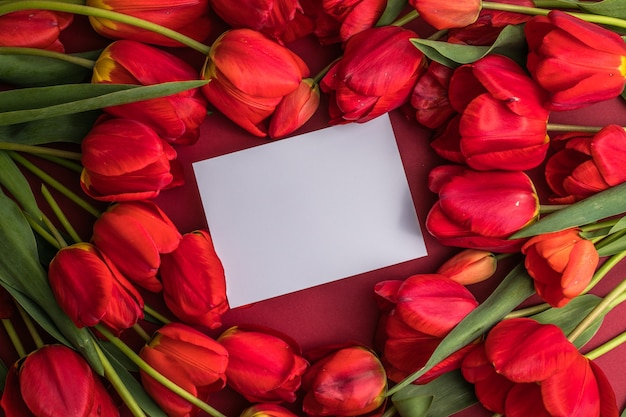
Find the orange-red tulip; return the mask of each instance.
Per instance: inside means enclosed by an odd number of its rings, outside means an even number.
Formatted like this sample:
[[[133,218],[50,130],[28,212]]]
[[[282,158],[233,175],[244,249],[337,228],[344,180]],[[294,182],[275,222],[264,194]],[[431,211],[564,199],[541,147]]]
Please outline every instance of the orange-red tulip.
[[[522,171],[474,171],[454,166],[441,166],[432,170],[429,178],[431,191],[439,193],[439,200],[431,209],[426,220],[426,226],[430,234],[446,245],[500,252],[514,252],[519,250],[524,241],[520,239],[507,239],[510,235],[536,220],[539,212],[539,202],[532,180]]]
[[[85,360],[77,353],[66,346],[58,345],[46,345],[35,351],[9,369],[0,404],[6,416],[35,417],[61,417],[76,416],[93,417],[97,416],[118,417],[119,413],[117,407],[101,382]]]
[[[102,52],[96,61],[92,78],[92,83],[104,83],[149,85],[170,82],[194,80],[198,78],[197,71],[180,58],[143,43],[129,40],[121,40],[112,43]],[[199,134],[199,128],[207,115],[206,101],[198,88],[164,97],[105,108],[106,112],[117,117],[133,119],[148,125],[162,138],[171,143],[182,144],[191,144],[197,141]]]
[[[209,18],[209,0],[87,0],[86,5],[102,9],[117,12],[139,18],[164,26],[201,42],[207,38],[210,32],[212,24]],[[101,35],[113,39],[128,39],[157,45],[178,47],[182,45],[178,42],[149,30],[139,28],[103,18],[90,16],[89,19],[93,29]]]
[[[562,307],[582,292],[591,281],[599,261],[599,256],[592,242],[581,237],[577,229],[568,229],[562,231],[538,235],[527,241],[522,248],[522,252],[526,255],[525,266],[529,274],[533,278],[535,288],[539,296],[554,307]]]
[[[321,89],[330,95],[330,124],[337,124],[368,121],[399,107],[408,101],[417,80],[424,68],[425,62],[423,54],[411,44],[410,39],[418,37],[413,31],[395,26],[386,26],[365,30],[351,37],[345,44],[343,57],[331,67],[320,83]]]
[[[536,16],[525,25],[525,32],[530,51],[527,62],[527,66],[534,79],[545,89],[551,93],[550,107],[555,110],[568,110],[582,107],[592,103],[606,100],[619,96],[626,85],[626,47],[622,38],[616,33],[592,23],[586,22],[561,11],[552,11],[546,16]]]
[[[600,368],[579,353],[557,326],[550,324],[541,324],[529,318],[516,318],[500,322],[490,331],[484,343],[477,345],[466,357],[462,366],[462,372],[466,380],[474,384],[476,395],[485,408],[507,416],[520,417],[531,415],[550,417],[564,416],[579,417],[618,417],[618,411],[613,390]]]
[[[88,196],[101,201],[123,201],[147,199],[155,197],[164,189],[180,185],[182,181],[182,173],[175,160],[177,155],[175,150],[149,127],[137,121],[129,119],[101,119],[81,142],[83,170],[80,179],[81,188]]]
[[[271,403],[264,403],[262,404],[256,404],[252,406],[245,409],[240,415],[240,417],[298,417],[298,416],[285,408],[279,405]]]
[[[271,118],[269,126],[269,136],[273,138],[279,138],[287,135],[295,131],[307,122],[318,109],[320,101],[320,96],[319,87],[312,78],[307,78],[302,81],[297,89],[284,97],[278,105],[274,113]]]
[[[421,274],[412,276],[401,282],[391,280],[378,283],[375,287],[376,295],[395,306],[384,318],[383,362],[388,376],[392,381],[397,382],[424,366],[443,338],[468,314],[479,305],[472,294],[462,285],[445,276],[436,274]],[[445,359],[417,380],[417,383],[425,383],[448,371],[459,368],[464,356],[471,347],[466,346]]]
[[[284,98],[298,90],[303,79],[309,77],[309,70],[305,63],[293,52],[258,32],[248,29],[234,29],[226,32],[214,42],[203,71],[203,78],[211,81],[201,89],[209,102],[236,124],[256,136],[263,137],[267,135],[267,122]],[[294,114],[294,119],[300,114]]]
[[[296,392],[301,384],[301,378],[308,366],[308,362],[300,355],[298,347],[292,342],[287,342],[287,337],[266,329],[260,330],[232,327],[221,334],[217,340],[225,347],[229,354],[229,365],[226,371],[228,385],[251,402],[294,402],[296,398]]]
[[[73,19],[72,14],[43,10],[23,10],[10,13],[0,16],[0,46],[5,47],[28,47],[49,50],[59,52],[64,52],[64,46],[59,40],[60,33],[69,26]]]
[[[497,265],[497,260],[493,253],[484,250],[466,249],[453,256],[441,265],[435,273],[443,275],[461,284],[467,285],[483,281],[489,278],[495,273]]]
[[[596,134],[572,133],[555,137],[555,144],[564,143],[564,148],[558,151],[548,160],[545,170],[547,183],[556,195],[552,200],[557,203],[562,204],[572,203],[626,181],[626,172],[623,168],[626,163],[626,132],[621,126],[609,125]]]
[[[163,293],[166,306],[182,321],[190,324],[201,325],[211,328],[218,328],[221,324],[221,315],[229,309],[226,294],[226,287],[224,271],[221,261],[215,251],[210,235],[204,229],[183,235],[178,248],[170,253],[161,255],[160,277],[163,287]]]
[[[473,23],[477,20],[482,7],[482,0],[461,0],[453,2],[442,2],[438,0],[409,0],[410,5],[415,8],[421,17],[428,23],[435,28],[440,30],[445,29],[463,27],[467,26]]]
[[[182,238],[176,227],[169,218],[157,205],[150,201],[131,201],[114,204],[94,222],[92,241],[119,269],[132,282],[151,291],[158,291],[162,289],[162,285],[156,276],[161,262],[160,258],[161,254],[172,252],[177,248]]]
[[[335,416],[339,417],[356,416],[370,413],[384,406],[387,381],[384,367],[376,355],[369,349],[359,346],[350,346],[335,350],[314,363],[307,371],[303,377],[302,386],[306,393],[303,402],[303,412],[310,417]]]
[[[212,338],[188,326],[178,323],[170,323],[160,328],[149,343],[143,347],[139,354],[141,358],[171,381],[195,396],[204,399],[208,394],[221,390],[225,385],[225,373],[228,363],[228,354],[224,348]],[[140,372],[143,386],[150,395],[170,417],[189,417],[197,414],[198,409],[190,403],[168,389],[141,370]]]
[[[131,327],[143,316],[143,301],[142,297],[111,261],[93,245],[89,243],[78,243],[62,248],[50,262],[48,274],[50,285],[57,301],[63,310],[78,327],[91,326],[101,323],[116,333]]]

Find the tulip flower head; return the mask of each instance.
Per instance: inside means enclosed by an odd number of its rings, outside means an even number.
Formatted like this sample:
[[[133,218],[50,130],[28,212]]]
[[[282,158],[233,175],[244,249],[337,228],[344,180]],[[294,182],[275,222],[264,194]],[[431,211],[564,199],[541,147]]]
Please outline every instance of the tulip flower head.
[[[528,57],[527,66],[533,78],[551,94],[548,106],[554,110],[570,110],[619,96],[626,85],[626,47],[622,38],[616,33],[592,23],[586,22],[566,13],[554,10],[546,16],[536,16],[525,25],[525,32],[530,51]]]
[[[477,307],[478,303],[472,294],[462,285],[445,276],[436,274],[422,274],[412,276],[401,282],[393,280],[380,282],[375,287],[375,294],[394,306],[387,314],[384,321],[383,360],[389,379],[398,382],[424,366],[441,341],[463,318]],[[471,349],[471,344],[459,350],[441,362],[417,380],[417,383],[426,383],[440,375],[451,370],[458,369],[465,354]]]
[[[486,340],[475,347],[463,360],[462,373],[466,380],[474,385],[477,398],[484,407],[494,412],[513,417],[533,415],[551,417],[563,416],[582,417],[618,417],[618,412],[615,396],[609,383],[599,367],[579,353],[557,326],[550,324],[541,324],[529,318],[517,318],[501,321],[488,334]]]
[[[112,43],[101,53],[96,62],[91,83],[103,83],[148,85],[169,82],[197,80],[197,71],[183,60],[175,56],[151,46],[131,40],[121,40]],[[136,120],[148,126],[169,143],[182,144],[194,144],[199,136],[199,128],[206,116],[206,101],[198,89],[192,89],[164,97],[105,108],[106,112],[116,117]]]
[[[139,319],[143,318],[143,300],[141,296],[128,280],[123,276],[112,262],[91,243],[77,243],[63,248],[62,247],[50,263],[48,273],[50,285],[57,301],[63,310],[78,327],[95,326],[100,322],[117,334],[124,330],[133,326]]]
[[[299,353],[299,348],[292,342],[288,342],[286,337],[270,330],[249,330],[238,327],[232,327],[220,335],[217,340],[225,347],[229,354],[229,365],[226,371],[228,385],[251,402],[294,402],[296,398],[295,392],[300,388],[302,376],[308,367],[308,363]]]
[[[331,67],[320,83],[321,89],[330,95],[330,124],[343,124],[353,122],[364,123],[398,107],[407,102],[419,77],[424,70],[425,62],[423,54],[411,44],[410,39],[418,37],[413,31],[395,26],[386,26],[366,30],[353,36],[346,42],[343,57]]]
[[[92,7],[113,11],[139,18],[158,24],[183,34],[197,41],[204,41],[208,36],[212,26],[209,17],[209,0],[87,0],[86,5]],[[89,20],[94,30],[101,35],[113,39],[127,39],[157,45],[178,47],[183,46],[176,41],[155,32],[103,18],[90,16]]]
[[[497,260],[493,253],[483,250],[467,249],[458,253],[449,259],[442,265],[438,269],[435,273],[446,276],[456,282],[465,285],[481,282],[489,278],[495,273],[497,265]]]
[[[0,404],[6,416],[43,417],[96,416],[119,417],[119,411],[102,383],[86,361],[77,353],[64,345],[45,345],[14,364],[9,370]]]
[[[437,0],[409,0],[409,4],[416,9],[419,14],[425,21],[438,30],[463,27],[467,26],[473,23],[477,20],[482,7],[482,0],[461,0],[453,2],[444,2]]]
[[[305,124],[315,113],[319,107],[320,99],[320,94],[319,87],[312,78],[307,78],[302,81],[297,89],[283,98],[276,108],[274,113],[271,118],[269,126],[269,136],[273,138],[279,138],[287,135],[293,132]]]
[[[474,171],[454,166],[440,166],[430,172],[430,190],[439,194],[439,200],[431,209],[426,220],[426,227],[430,234],[446,245],[500,252],[517,252],[521,247],[524,240],[516,239],[508,240],[509,236],[537,219],[539,211],[539,201],[533,183],[527,175],[520,171],[496,171],[492,172]]]
[[[225,385],[226,378],[225,373],[228,363],[228,352],[212,338],[186,325],[179,323],[169,323],[159,329],[151,340],[140,352],[140,357],[159,372],[182,388],[199,398],[205,398],[208,394],[221,390]],[[144,387],[149,394],[170,417],[189,417],[195,414],[198,410],[195,406],[175,394],[141,370],[140,373],[141,379]]]
[[[334,43],[342,43],[346,41],[354,35],[370,28],[374,27],[384,12],[387,2],[384,0],[323,0],[320,2],[308,0],[305,4],[305,12],[315,16],[315,27],[314,32],[321,44],[326,45]]]
[[[546,179],[550,189],[557,195],[551,200],[559,204],[567,204],[575,202],[626,181],[626,173],[623,168],[626,163],[626,132],[621,126],[613,125],[608,125],[595,134],[573,133],[562,135],[555,137],[555,144],[564,144],[563,148],[555,153],[548,161],[545,169]]]
[[[25,47],[43,49],[58,52],[64,52],[65,48],[59,40],[60,33],[70,25],[73,20],[72,14],[44,10],[23,10],[10,13],[0,16],[0,47]]]
[[[540,297],[554,307],[562,307],[582,292],[589,284],[593,276],[599,261],[599,256],[592,242],[581,237],[577,229],[569,229],[561,231],[536,236],[527,241],[522,248],[522,252],[526,255],[525,266],[529,274],[533,278],[536,291]]]
[[[118,268],[130,281],[150,291],[160,291],[163,286],[156,276],[161,263],[160,255],[172,252],[177,248],[182,238],[176,227],[169,218],[157,205],[150,201],[131,201],[114,204],[95,221],[93,228],[92,241]]]
[[[224,271],[221,261],[215,251],[210,235],[205,230],[201,230],[183,235],[178,247],[172,252],[161,256],[160,276],[163,287],[164,299],[169,310],[181,320],[187,323],[201,325],[211,328],[218,328],[221,324],[221,315],[229,309],[226,294],[226,287]]]
[[[350,346],[333,351],[312,365],[303,376],[302,384],[305,394],[303,405],[303,410],[307,416],[317,417],[333,415],[338,417],[363,415],[378,409],[385,403],[385,394],[387,386],[387,380],[385,370],[381,362],[371,350],[360,346]]]
[[[411,100],[411,104],[416,110],[416,120],[426,127],[434,129],[442,125],[453,116],[455,112],[448,100],[448,87],[454,70],[433,60],[428,66],[427,70],[418,80],[412,93]]]
[[[264,403],[262,404],[256,404],[249,407],[244,410],[240,415],[240,417],[298,417],[298,416],[285,408],[279,405],[271,403]]]

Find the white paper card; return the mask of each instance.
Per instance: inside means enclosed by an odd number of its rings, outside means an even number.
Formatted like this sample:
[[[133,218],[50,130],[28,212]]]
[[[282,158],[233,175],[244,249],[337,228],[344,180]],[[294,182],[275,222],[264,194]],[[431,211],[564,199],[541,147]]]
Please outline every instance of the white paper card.
[[[228,298],[232,308],[278,296],[421,257],[427,254],[389,117],[385,115],[364,124],[351,124],[336,126],[194,163],[193,167],[211,235],[217,252],[225,268]]]

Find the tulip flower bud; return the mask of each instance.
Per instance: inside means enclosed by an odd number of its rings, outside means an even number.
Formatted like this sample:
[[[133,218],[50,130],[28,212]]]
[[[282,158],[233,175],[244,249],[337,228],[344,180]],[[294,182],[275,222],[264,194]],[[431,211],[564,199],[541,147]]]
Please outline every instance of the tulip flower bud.
[[[140,352],[140,357],[167,378],[196,397],[205,398],[209,393],[218,391],[225,386],[225,372],[228,362],[228,352],[216,341],[202,333],[190,327],[180,323],[170,323],[160,328],[152,339]],[[143,386],[150,395],[170,417],[188,417],[198,411],[196,407],[172,392],[144,372],[140,371]]]
[[[298,348],[292,343],[287,342],[286,337],[275,332],[250,330],[245,330],[239,327],[232,327],[220,335],[217,341],[225,347],[229,354],[229,365],[226,372],[229,386],[252,402],[294,402],[296,398],[296,392],[301,384],[301,377],[308,367],[308,362],[300,356]]]
[[[198,41],[204,41],[208,36],[212,26],[209,17],[209,0],[87,0],[86,5],[92,7],[113,11],[143,19],[171,29]],[[94,30],[103,36],[114,39],[128,39],[157,45],[179,47],[180,43],[155,32],[99,17],[90,16],[89,20]]]
[[[146,199],[156,197],[161,190],[180,185],[182,181],[182,174],[177,173],[176,151],[149,127],[137,121],[129,119],[103,119],[98,122],[81,142],[83,170],[81,174],[80,185],[85,193],[96,200],[105,201],[122,201]]]
[[[148,45],[128,40],[115,41],[104,49],[96,61],[91,83],[106,83],[148,85],[169,82],[195,80],[198,76],[196,70],[180,58]],[[162,138],[170,143],[181,144],[194,144],[199,137],[199,128],[206,116],[206,101],[198,89],[192,89],[164,97],[105,108],[106,112],[116,117],[136,120],[150,127]]]
[[[422,18],[433,27],[439,30],[453,28],[465,27],[475,22],[478,18],[482,5],[482,0],[460,0],[453,2],[442,2],[438,0],[409,0],[410,5],[414,7]]]
[[[463,285],[467,285],[481,282],[489,278],[495,273],[497,265],[497,260],[493,253],[483,250],[467,249],[455,255],[438,268],[437,273],[445,276]]]
[[[163,254],[161,258],[160,276],[163,286],[164,299],[167,307],[182,321],[192,324],[203,325],[214,329],[221,325],[221,315],[229,308],[226,296],[226,287],[224,270],[220,260],[214,249],[210,235],[205,231],[201,230],[183,235],[182,239],[177,249],[168,254]]]
[[[297,89],[284,97],[278,105],[274,113],[271,118],[269,126],[269,136],[273,138],[278,138],[285,136],[301,127],[312,117],[319,107],[320,99],[320,94],[319,87],[312,78],[307,78],[302,81]]]
[[[91,326],[101,323],[118,334],[123,330],[133,326],[143,315],[143,300],[141,296],[125,277],[118,270],[112,262],[93,245],[89,243],[78,243],[73,245],[62,248],[50,262],[48,274],[50,285],[57,301],[63,310],[78,327]]]
[[[96,416],[119,417],[119,411],[102,383],[84,359],[77,353],[64,345],[46,345],[35,351],[9,369],[4,390],[0,404],[4,412],[8,416],[51,417],[86,416]]]
[[[416,110],[416,120],[423,125],[429,128],[435,129],[445,123],[455,113],[448,99],[448,86],[454,70],[433,60],[428,66],[427,70],[418,80],[412,93],[411,100],[411,104]]]
[[[352,346],[339,349],[325,356],[310,367],[303,377],[302,387],[306,393],[303,402],[303,410],[307,416],[315,417],[328,416],[356,416],[370,413],[384,405],[387,385],[387,378],[383,365],[373,352],[365,347]]]
[[[0,16],[0,46],[5,47],[26,47],[42,49],[58,52],[64,52],[64,46],[59,40],[59,36],[61,32],[68,27],[73,20],[72,14],[44,10],[23,10],[10,13]]]
[[[240,417],[298,417],[298,416],[285,408],[281,406],[276,404],[267,403],[265,404],[256,404],[250,407],[245,409],[240,415]]]
[[[119,269],[132,282],[150,291],[160,291],[163,286],[156,276],[161,263],[160,254],[172,252],[177,248],[182,238],[176,227],[166,214],[154,203],[150,201],[128,201],[113,205],[94,223],[92,241]]]

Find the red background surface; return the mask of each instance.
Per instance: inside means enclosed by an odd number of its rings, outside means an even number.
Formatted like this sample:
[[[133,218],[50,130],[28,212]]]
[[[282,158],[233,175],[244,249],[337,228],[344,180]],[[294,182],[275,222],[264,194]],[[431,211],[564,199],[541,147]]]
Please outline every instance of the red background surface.
[[[403,279],[418,273],[431,273],[458,249],[442,246],[426,232],[423,221],[437,197],[426,189],[427,174],[431,168],[444,162],[436,156],[429,146],[430,132],[408,118],[400,111],[393,111],[391,117],[400,152],[426,242],[428,257],[407,262],[229,311],[223,318],[224,327],[210,334],[214,337],[231,325],[258,324],[282,331],[297,341],[306,352],[321,346],[350,341],[371,345],[378,315],[373,298],[373,287],[376,282],[388,279]],[[255,138],[219,114],[215,113],[208,117],[202,127],[200,140],[193,146],[178,146],[176,150],[184,168],[186,182],[183,187],[165,191],[155,200],[183,233],[207,227],[191,166],[192,162],[267,143],[268,139]],[[626,124],[626,106],[618,99],[582,110],[552,115],[551,121],[561,123],[604,125],[609,123]],[[624,374],[626,347],[621,347],[596,360],[612,383],[618,398],[618,407],[623,408],[626,401],[626,378]],[[306,60],[313,75],[340,54],[338,46],[322,47],[311,36],[288,46]],[[72,30],[63,35],[70,50],[86,50],[106,45],[107,41],[93,35],[85,19],[77,18]],[[599,333],[582,351],[588,350],[624,331],[626,308],[618,307],[608,315]],[[248,404],[235,393],[225,390],[212,396],[209,401],[228,416],[235,416]],[[486,282],[469,287],[480,301],[486,297],[508,270],[512,262],[506,262],[495,277]],[[327,127],[327,97],[323,95],[321,107],[311,121],[293,135]],[[596,288],[595,293],[604,294],[625,276],[626,265],[621,264]],[[203,57],[192,51],[181,50],[176,52],[200,69]],[[531,172],[544,203],[547,192],[541,178],[541,168]],[[458,415],[468,417],[479,417],[493,414],[475,406]],[[2,359],[10,360],[11,356],[4,333],[0,333]],[[154,307],[163,307],[159,296],[152,296],[146,301]],[[88,236],[91,219],[86,218],[83,227]]]

